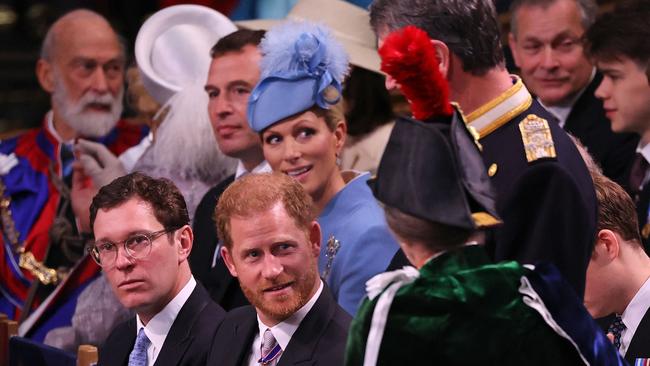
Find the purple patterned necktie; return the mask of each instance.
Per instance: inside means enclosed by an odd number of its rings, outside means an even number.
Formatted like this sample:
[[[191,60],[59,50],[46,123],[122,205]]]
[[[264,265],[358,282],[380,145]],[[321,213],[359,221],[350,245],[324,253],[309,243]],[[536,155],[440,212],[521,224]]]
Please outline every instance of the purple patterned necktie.
[[[640,152],[636,154],[632,167],[631,167],[629,179],[630,189],[634,194],[639,193],[648,169],[650,165]]]
[[[142,327],[138,333],[134,347],[132,351],[129,356],[128,366],[147,366],[147,349],[151,343],[144,331]]]
[[[278,359],[282,351],[281,347],[278,344],[270,329],[267,328],[264,333],[262,338],[261,349],[261,357],[258,361],[261,365],[270,366],[276,365]]]

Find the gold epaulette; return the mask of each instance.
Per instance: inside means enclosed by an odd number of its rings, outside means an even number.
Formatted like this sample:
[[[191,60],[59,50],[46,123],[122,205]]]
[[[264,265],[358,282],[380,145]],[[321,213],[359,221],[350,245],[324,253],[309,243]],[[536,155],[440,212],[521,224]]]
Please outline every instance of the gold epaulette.
[[[519,123],[519,127],[528,163],[530,163],[543,158],[556,158],[556,152],[551,132],[549,126],[548,121],[534,114],[529,114]]]

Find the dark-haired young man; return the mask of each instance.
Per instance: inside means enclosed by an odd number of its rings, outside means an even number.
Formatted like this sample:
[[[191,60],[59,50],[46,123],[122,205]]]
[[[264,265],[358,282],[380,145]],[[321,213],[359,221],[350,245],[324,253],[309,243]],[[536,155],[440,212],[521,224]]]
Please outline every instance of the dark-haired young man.
[[[221,307],[212,302],[207,292],[192,276],[187,259],[192,248],[193,235],[185,202],[181,193],[169,180],[152,178],[140,173],[133,173],[116,179],[102,188],[93,199],[90,209],[90,220],[95,239],[90,251],[92,257],[102,268],[115,295],[125,307],[135,311],[137,317],[117,326],[100,349],[98,365],[136,365],[140,366],[163,365],[205,365],[210,343],[225,313]]]
[[[587,51],[604,77],[595,95],[602,100],[607,116],[614,132],[633,132],[640,136],[636,157],[628,176],[626,188],[635,201],[641,234],[647,250],[650,233],[649,217],[650,187],[647,183],[650,178],[650,169],[648,169],[650,158],[650,98],[650,85],[646,74],[650,60],[650,25],[647,20],[650,16],[650,5],[643,1],[629,2],[599,19],[586,33]]]
[[[390,32],[408,25],[414,25],[427,32],[439,60],[439,70],[449,83],[450,99],[459,103],[468,124],[479,134],[483,160],[497,192],[497,209],[504,222],[503,226],[496,229],[494,240],[490,242],[490,254],[497,260],[517,260],[523,263],[550,261],[556,265],[574,288],[579,296],[583,295],[585,273],[592,246],[596,220],[596,204],[590,176],[575,146],[564,131],[553,121],[553,117],[534,99],[518,77],[509,75],[505,68],[496,13],[492,0],[375,0],[370,8],[371,22],[381,44]],[[387,86],[394,84],[389,76]]]
[[[220,39],[211,50],[212,59],[205,89],[209,97],[208,111],[219,149],[225,154],[238,160],[236,173],[227,178],[207,192],[201,201],[194,216],[194,229],[197,244],[189,259],[193,272],[197,278],[208,290],[213,300],[228,310],[248,303],[237,282],[229,273],[220,256],[219,243],[215,229],[214,210],[221,194],[235,179],[250,173],[271,172],[270,166],[264,159],[260,138],[248,125],[246,110],[249,96],[259,79],[259,63],[261,56],[257,47],[266,32],[241,29]]]
[[[616,314],[608,330],[613,339],[614,345],[629,364],[635,364],[636,358],[650,358],[650,351],[647,346],[650,341],[650,290],[650,259],[643,248],[638,229],[634,204],[627,193],[617,184],[603,176],[595,175],[594,179],[599,205],[598,231],[594,250],[588,267],[585,296],[585,305],[594,318],[602,318],[609,315]]]

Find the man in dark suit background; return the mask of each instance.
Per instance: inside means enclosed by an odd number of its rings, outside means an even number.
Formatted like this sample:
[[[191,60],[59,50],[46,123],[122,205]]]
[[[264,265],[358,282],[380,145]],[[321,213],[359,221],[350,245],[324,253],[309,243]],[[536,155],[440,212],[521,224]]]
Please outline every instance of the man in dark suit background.
[[[650,259],[642,247],[637,225],[634,204],[625,191],[618,185],[602,175],[595,175],[594,179],[599,205],[598,231],[595,246],[588,268],[584,303],[591,315],[596,318],[616,314],[608,330],[611,338],[621,354],[632,365],[637,358],[650,358],[650,350],[647,346],[650,341],[650,283]]]
[[[140,173],[133,173],[116,179],[102,188],[93,199],[90,209],[90,221],[96,241],[90,249],[91,256],[101,266],[112,289],[119,301],[127,308],[135,311],[136,317],[117,326],[100,349],[98,365],[122,365],[155,366],[168,365],[204,365],[211,341],[224,315],[223,309],[212,301],[203,287],[194,280],[187,259],[192,248],[193,234],[189,224],[189,217],[183,196],[170,180],[155,179]]]
[[[603,78],[596,70],[583,51],[581,38],[584,33],[594,22],[598,8],[594,0],[516,0],[511,3],[511,30],[509,36],[509,42],[516,64],[521,70],[521,75],[525,84],[543,106],[556,116],[561,127],[581,141],[602,168],[605,175],[621,184],[625,184],[627,169],[631,165],[638,137],[628,133],[613,133],[601,102],[593,94]]]
[[[637,134],[640,138],[633,163],[630,169],[624,186],[633,198],[636,205],[642,240],[647,252],[649,248],[650,226],[648,222],[650,195],[650,168],[650,143],[650,87],[646,74],[650,57],[650,25],[647,20],[650,16],[650,4],[646,1],[630,1],[622,4],[615,10],[598,19],[586,34],[586,51],[595,62],[598,69],[603,75],[603,80],[594,94],[601,100],[614,132],[631,132]]]
[[[235,179],[250,173],[271,172],[270,165],[264,160],[260,138],[249,126],[246,114],[248,99],[252,90],[259,80],[259,63],[261,56],[257,48],[265,32],[242,29],[220,39],[211,50],[212,59],[205,89],[209,97],[208,112],[220,151],[229,156],[238,159],[237,170],[235,174],[225,179],[206,193],[198,206],[194,217],[195,247],[189,258],[191,268],[198,281],[206,287],[213,300],[228,310],[248,303],[237,282],[229,273],[220,256],[219,243],[215,229],[214,211],[218,200],[223,192]]]
[[[320,225],[316,222],[312,202],[299,183],[283,173],[247,175],[229,186],[222,195],[217,206],[216,215],[219,235],[224,245],[221,249],[221,254],[231,274],[237,278],[244,293],[252,305],[239,308],[229,312],[216,334],[208,361],[212,365],[295,365],[299,364],[320,365],[342,365],[348,329],[351,318],[337,303],[318,274],[318,261],[321,239]]]

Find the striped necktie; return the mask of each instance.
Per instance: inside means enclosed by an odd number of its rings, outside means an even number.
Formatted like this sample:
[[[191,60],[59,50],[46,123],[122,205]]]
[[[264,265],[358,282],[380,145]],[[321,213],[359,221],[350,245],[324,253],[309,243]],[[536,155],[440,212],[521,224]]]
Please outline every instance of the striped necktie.
[[[277,342],[270,329],[267,328],[264,333],[262,338],[261,351],[261,357],[258,361],[259,364],[267,366],[272,366],[276,365],[279,357],[282,352],[282,350],[280,346]]]

